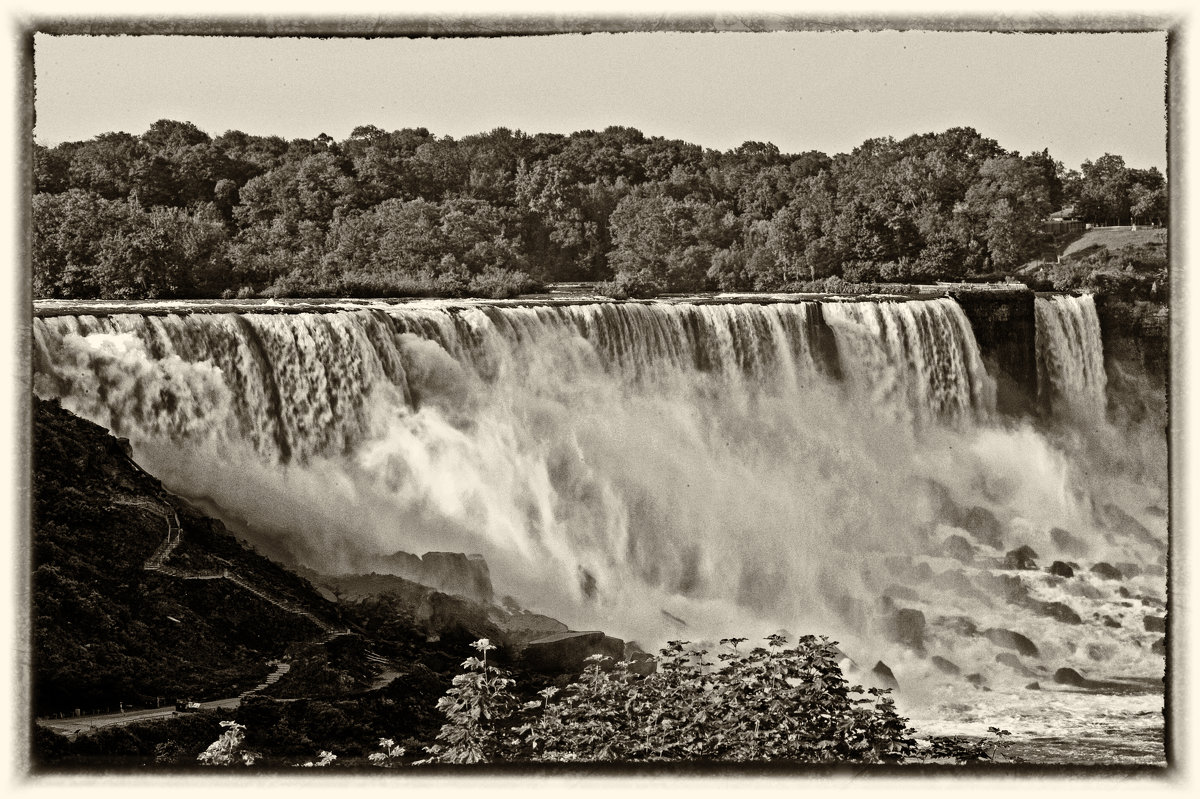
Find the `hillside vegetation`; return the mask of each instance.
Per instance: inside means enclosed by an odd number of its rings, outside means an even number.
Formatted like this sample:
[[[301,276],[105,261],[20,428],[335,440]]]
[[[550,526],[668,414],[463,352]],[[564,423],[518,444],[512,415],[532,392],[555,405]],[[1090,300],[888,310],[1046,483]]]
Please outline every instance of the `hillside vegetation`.
[[[34,147],[33,276],[35,297],[117,298],[296,296],[512,296],[551,281],[610,281],[605,291],[616,296],[704,290],[768,290],[822,287],[827,280],[909,282],[1002,275],[1048,251],[1044,223],[1052,211],[1070,207],[1078,218],[1099,224],[1166,221],[1166,181],[1156,169],[1133,169],[1111,153],[1070,170],[1046,151],[1021,155],[968,127],[864,142],[847,154],[784,153],[770,143],[749,141],[725,153],[619,126],[570,134],[528,134],[503,128],[454,140],[418,127],[390,132],[362,125],[341,142],[324,135],[293,141],[229,130],[215,138],[188,122],[160,120],[140,135],[110,132],[86,141]]]

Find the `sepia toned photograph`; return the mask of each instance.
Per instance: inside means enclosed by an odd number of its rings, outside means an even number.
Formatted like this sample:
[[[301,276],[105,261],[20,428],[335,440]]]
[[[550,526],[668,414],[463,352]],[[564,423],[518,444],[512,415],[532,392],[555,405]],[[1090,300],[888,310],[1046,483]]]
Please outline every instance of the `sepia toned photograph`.
[[[581,775],[1129,776],[1167,781],[1178,767],[1177,530],[1180,251],[1175,185],[1179,33],[1172,19],[809,18],[774,15],[540,16],[33,20],[25,30],[24,243],[20,256],[23,462],[19,647],[28,654],[18,712],[25,780],[106,775],[264,776]]]

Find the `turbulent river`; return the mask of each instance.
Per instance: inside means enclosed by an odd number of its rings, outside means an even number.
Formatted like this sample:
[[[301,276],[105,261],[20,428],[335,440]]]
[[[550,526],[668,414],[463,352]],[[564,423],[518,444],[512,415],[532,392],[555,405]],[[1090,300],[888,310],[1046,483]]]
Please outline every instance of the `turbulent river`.
[[[419,302],[218,306],[39,303],[33,326],[33,390],[131,440],[136,460],[176,492],[201,502],[265,551],[326,573],[381,570],[381,559],[396,552],[457,551],[484,555],[498,593],[580,629],[600,629],[651,648],[670,638],[761,637],[777,630],[823,633],[840,642],[860,680],[882,659],[901,683],[896,701],[920,732],[980,735],[991,725],[1009,728],[1025,758],[1064,763],[1163,763],[1163,701],[1167,483],[1164,420],[1125,414],[1107,379],[1093,298],[1060,296],[1036,299],[1039,418],[998,415],[995,388],[963,311],[954,300],[592,303]],[[1104,685],[1067,686],[1053,676],[1065,667]],[[1030,562],[1004,561],[1022,545]]]

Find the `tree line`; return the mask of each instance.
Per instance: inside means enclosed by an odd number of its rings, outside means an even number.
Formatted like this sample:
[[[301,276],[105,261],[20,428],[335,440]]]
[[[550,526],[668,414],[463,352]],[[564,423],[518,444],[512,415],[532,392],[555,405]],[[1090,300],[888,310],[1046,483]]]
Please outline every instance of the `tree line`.
[[[1096,225],[1166,220],[1166,181],[1158,169],[1133,169],[1111,153],[1071,170],[1044,151],[1022,156],[966,127],[903,138],[871,138],[847,154],[783,153],[771,143],[747,142],[725,153],[623,127],[563,134],[529,134],[502,128],[456,140],[418,127],[388,132],[371,125],[356,127],[347,138],[286,139],[229,131],[215,138],[188,122],[159,120],[143,134],[105,133],[90,140],[33,147],[32,277],[35,297],[124,298],[289,296],[511,296],[554,281],[604,281],[613,295],[648,295],[665,291],[797,289],[834,279],[860,282],[952,279],[1005,273],[1047,251],[1046,219],[1057,209]]]

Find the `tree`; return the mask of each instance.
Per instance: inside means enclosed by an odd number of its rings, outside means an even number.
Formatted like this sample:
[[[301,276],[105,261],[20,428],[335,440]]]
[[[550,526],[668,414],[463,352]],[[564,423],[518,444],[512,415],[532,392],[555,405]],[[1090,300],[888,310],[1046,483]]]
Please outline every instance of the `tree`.
[[[978,181],[968,191],[958,213],[976,237],[986,244],[991,265],[998,269],[1010,269],[1036,254],[1044,240],[1043,223],[1051,209],[1045,174],[1037,165],[1015,156],[989,158],[981,167]]]

